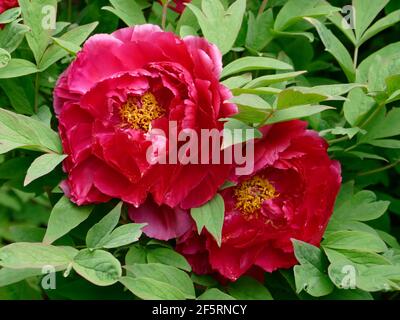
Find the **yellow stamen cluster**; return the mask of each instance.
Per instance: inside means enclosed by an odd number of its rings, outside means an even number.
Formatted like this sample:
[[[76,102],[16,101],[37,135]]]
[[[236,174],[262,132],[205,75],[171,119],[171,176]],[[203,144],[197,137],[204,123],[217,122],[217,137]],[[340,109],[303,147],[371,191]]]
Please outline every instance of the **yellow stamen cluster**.
[[[236,208],[240,210],[245,217],[255,216],[257,217],[263,202],[267,200],[275,198],[279,196],[274,187],[266,178],[259,176],[255,176],[251,178],[242,182],[236,187],[235,186],[234,194],[236,201]]]
[[[119,112],[121,119],[124,123],[128,125],[132,128],[142,130],[148,132],[152,121],[165,115],[166,111],[163,107],[159,105],[154,95],[148,92],[143,95],[140,99],[130,97],[125,104],[121,105]]]

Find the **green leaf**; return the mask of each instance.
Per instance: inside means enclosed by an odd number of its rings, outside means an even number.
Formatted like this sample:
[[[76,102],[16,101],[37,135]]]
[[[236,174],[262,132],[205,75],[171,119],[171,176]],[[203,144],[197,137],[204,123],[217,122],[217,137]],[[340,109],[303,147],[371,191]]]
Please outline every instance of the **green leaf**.
[[[147,259],[149,263],[158,263],[173,266],[186,271],[191,272],[191,266],[183,256],[177,252],[172,249],[166,248],[156,248],[154,249],[149,249],[147,255]]]
[[[125,257],[125,263],[126,265],[141,264],[147,263],[147,249],[141,245],[135,244],[130,247]]]
[[[366,31],[358,42],[359,46],[377,34],[386,29],[394,25],[400,21],[400,10],[396,10],[379,20],[375,23],[368,29]]]
[[[32,163],[27,172],[24,182],[24,186],[29,184],[36,179],[45,175],[49,173],[57,167],[68,155],[61,155],[52,153],[50,154],[45,154],[35,159]]]
[[[380,0],[370,1],[369,5],[365,5],[365,1],[361,0],[353,0],[353,4],[355,12],[355,34],[357,40],[361,39],[365,31],[379,13],[386,5],[390,0]]]
[[[75,55],[81,50],[80,46],[75,44],[75,43],[61,39],[61,38],[52,37],[52,39],[55,43],[68,52]]]
[[[134,294],[140,298],[146,300],[181,300],[185,299],[185,295],[176,287],[162,281],[158,281],[151,278],[145,277],[139,277],[135,278],[129,277],[123,277],[119,280],[124,286]]]
[[[6,67],[7,65],[11,59],[11,55],[10,54],[7,50],[0,48],[0,69]]]
[[[263,99],[260,96],[251,94],[240,94],[242,95],[235,96],[230,99],[230,102],[234,103],[238,105],[250,107],[258,109],[265,110],[271,109],[271,106]]]
[[[223,84],[230,89],[239,88],[246,84],[247,83],[252,80],[252,76],[251,73],[246,73],[241,75],[228,78],[226,80],[222,81]]]
[[[78,253],[75,257],[73,261],[73,267],[76,272],[84,278],[89,281],[96,285],[101,286],[107,286],[111,285],[115,283],[121,278],[122,274],[122,270],[120,262],[115,258],[112,254],[102,250],[98,250],[84,249]]]
[[[59,41],[65,41],[73,44],[79,47],[93,31],[97,26],[99,22],[94,22],[92,23],[80,26],[68,31],[58,38]],[[69,53],[57,44],[54,43],[48,47],[44,53],[42,58],[39,64],[40,71],[44,71],[53,64],[64,57]]]
[[[115,248],[130,244],[138,240],[142,233],[141,229],[148,224],[139,224],[132,223],[126,224],[121,226],[117,228],[101,241],[99,245],[104,248],[110,249],[111,248]]]
[[[394,108],[386,114],[384,107],[382,110],[365,128],[368,132],[364,135],[360,136],[359,143],[365,143],[374,140],[400,135],[400,126],[398,125],[400,122],[400,108]]]
[[[249,15],[247,32],[246,39],[246,47],[250,48],[257,51],[261,51],[269,43],[274,39],[274,35],[272,32],[274,21],[272,9],[269,9],[256,17],[250,10]]]
[[[325,272],[327,266],[327,262],[325,257],[319,248],[304,242],[292,239],[295,255],[301,265],[296,265],[294,268],[294,272],[296,288],[297,293],[299,293],[303,290],[315,297],[320,297],[331,293],[334,287],[328,276]]]
[[[295,72],[281,73],[263,76],[256,78],[249,82],[243,87],[245,88],[254,88],[267,86],[276,83],[287,81],[292,79],[305,73],[307,72],[305,71],[299,71]]]
[[[16,48],[20,45],[23,40],[25,36],[25,33],[29,31],[29,27],[26,26],[15,21],[11,23],[6,25],[0,33],[0,47],[6,50],[10,53],[11,53],[16,50]]]
[[[332,108],[332,107],[320,105],[307,105],[303,106],[297,106],[285,109],[275,110],[265,123],[266,124],[271,124],[291,120],[310,116]]]
[[[20,15],[21,13],[21,9],[18,7],[14,8],[12,8],[5,11],[0,14],[0,24],[6,24],[12,22],[17,19]]]
[[[268,289],[259,282],[253,278],[247,276],[243,276],[236,281],[232,283],[228,286],[228,291],[230,295],[239,300],[273,300],[273,299]]]
[[[88,248],[92,248],[93,249],[97,248],[101,248],[101,243],[105,241],[103,240],[110,235],[112,231],[117,225],[119,221],[121,213],[122,202],[118,203],[109,213],[96,224],[88,230],[86,238],[86,243]]]
[[[319,21],[315,19],[311,18],[306,18],[306,20],[313,24],[317,31],[327,51],[331,53],[338,62],[350,82],[353,82],[355,78],[355,70],[352,59],[350,55],[345,47],[328,28]]]
[[[356,41],[355,36],[353,30],[353,28],[339,12],[334,12],[328,16],[328,19],[337,27],[342,31],[345,36],[349,39],[354,46],[356,45]],[[348,11],[343,13],[348,13],[353,14],[353,12],[351,12]]]
[[[62,153],[62,149],[59,137],[56,132],[39,121],[32,118],[11,112],[0,108],[0,154],[4,153],[16,148],[24,148],[47,152],[52,151],[58,153]]]
[[[219,246],[221,245],[222,233],[222,228],[224,220],[224,202],[222,197],[218,193],[214,198],[202,206],[197,208],[191,208],[191,217],[195,220],[199,235],[204,227],[207,229],[217,242]]]
[[[35,73],[39,70],[37,68],[34,64],[27,60],[12,58],[5,67],[1,68],[0,69],[0,79],[19,77],[30,74]]]
[[[363,118],[368,114],[375,104],[375,100],[371,97],[367,96],[361,88],[355,88],[350,91],[348,96],[348,100],[346,100],[343,106],[344,115],[347,121],[353,126],[358,125]]]
[[[55,20],[55,16],[57,8],[57,0],[36,0],[32,2],[28,0],[19,0],[19,4],[22,11],[22,15],[24,22],[31,30],[26,35],[26,40],[34,55],[37,65],[39,63],[45,51],[48,46],[51,35],[54,30],[52,24]]]
[[[300,91],[295,88],[289,88],[282,91],[278,94],[277,101],[277,105],[276,105],[278,109],[286,108],[299,105],[318,104],[319,102],[327,100],[329,98],[328,96],[316,93],[309,93]]]
[[[63,196],[55,205],[52,211],[49,219],[48,226],[43,242],[49,244],[60,238],[66,234],[88,218],[90,214],[93,209],[93,206],[87,206],[79,207],[72,203],[67,197]]]
[[[387,250],[385,243],[376,235],[370,233],[359,231],[337,231],[328,234],[325,238],[322,244],[324,248],[336,249],[355,250],[366,252],[382,252]]]
[[[40,243],[30,243],[18,242],[0,248],[0,265],[6,268],[19,269],[25,269],[42,268],[43,266],[50,265],[61,270],[66,268],[71,262],[74,256],[77,252],[77,250],[71,247],[58,247]]]
[[[138,278],[149,278],[171,286],[181,292],[184,297],[188,299],[192,299],[195,298],[195,293],[193,284],[189,276],[185,272],[174,267],[156,263],[151,263],[147,264],[136,264],[132,266],[126,266],[127,270],[131,272]]]
[[[0,288],[3,287],[7,286],[11,284],[16,283],[23,280],[27,278],[33,277],[38,275],[42,275],[42,270],[40,269],[13,269],[3,268],[1,269],[0,270]]]
[[[199,300],[236,300],[235,298],[223,292],[216,288],[212,288],[207,290],[196,299]]]
[[[203,0],[201,6],[201,10],[193,4],[187,4],[187,7],[193,12],[196,17],[204,35],[209,41],[217,45],[217,46],[223,54],[227,53],[233,46],[239,32],[242,23],[243,17],[246,7],[246,0],[237,0],[225,11],[221,1]]]
[[[342,221],[347,220],[362,221],[366,221],[373,220],[378,218],[385,213],[390,203],[389,201],[376,201],[376,195],[372,192],[367,190],[363,190],[357,193],[353,194],[353,192],[346,188],[342,188],[342,192],[346,192],[342,197],[341,201],[337,201],[332,218],[332,220],[337,220]]]
[[[122,20],[123,20],[126,25],[131,26],[138,25],[146,23],[141,7],[137,4],[135,0],[109,0],[113,7],[107,6],[101,8],[111,12],[117,16]]]
[[[292,70],[293,68],[292,66],[286,63],[276,59],[264,57],[244,57],[235,60],[224,67],[220,78],[224,78],[230,75],[247,71],[258,70]]]
[[[9,79],[0,80],[0,86],[9,99],[12,107],[14,108],[17,113],[32,115],[34,113],[33,108],[32,102],[33,98],[29,93],[29,83],[26,79],[22,78],[13,78]],[[33,89],[33,85],[31,88]]]
[[[331,6],[328,2],[317,0],[289,0],[282,8],[279,12],[275,20],[274,29],[277,31],[282,31],[286,29],[304,17],[316,17],[329,15],[331,13],[338,10],[337,8]]]
[[[326,85],[322,85],[311,87],[296,87],[296,89],[305,92],[319,93],[319,94],[333,97],[334,96],[341,96],[347,93],[353,89],[359,87],[363,87],[363,84],[351,83],[349,84],[338,84]]]

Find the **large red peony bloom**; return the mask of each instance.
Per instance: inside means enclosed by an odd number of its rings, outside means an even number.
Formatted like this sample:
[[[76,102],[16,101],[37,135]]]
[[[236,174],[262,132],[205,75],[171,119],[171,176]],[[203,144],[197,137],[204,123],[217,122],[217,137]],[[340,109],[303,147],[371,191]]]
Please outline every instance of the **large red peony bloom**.
[[[222,66],[221,55],[217,48],[204,39],[196,37],[180,38],[153,25],[142,25],[117,31],[112,34],[98,34],[88,40],[75,60],[59,78],[54,93],[54,105],[59,121],[59,129],[64,151],[68,156],[63,165],[68,177],[63,186],[65,192],[77,205],[104,202],[112,198],[118,198],[137,207],[145,201],[150,193],[157,205],[166,205],[172,208],[180,207],[184,209],[201,205],[213,197],[218,188],[229,175],[230,165],[186,164],[150,164],[146,157],[146,152],[151,143],[168,144],[168,142],[150,134],[149,129],[161,129],[168,134],[170,120],[177,122],[177,132],[183,129],[223,129],[223,124],[218,120],[236,112],[236,106],[225,102],[230,96],[230,91],[218,82]]]
[[[263,138],[255,143],[254,172],[248,176],[234,177],[237,185],[221,191],[225,204],[225,217],[222,235],[222,244],[220,248],[211,235],[204,231],[199,237],[194,228],[178,239],[177,250],[186,256],[196,273],[209,273],[215,270],[228,279],[235,280],[254,266],[262,267],[265,271],[271,272],[279,268],[287,268],[293,266],[296,262],[291,241],[292,237],[315,245],[319,244],[333,209],[334,202],[341,183],[340,166],[338,162],[330,160],[327,154],[327,144],[316,132],[306,129],[306,123],[301,121],[288,122],[262,127]]]

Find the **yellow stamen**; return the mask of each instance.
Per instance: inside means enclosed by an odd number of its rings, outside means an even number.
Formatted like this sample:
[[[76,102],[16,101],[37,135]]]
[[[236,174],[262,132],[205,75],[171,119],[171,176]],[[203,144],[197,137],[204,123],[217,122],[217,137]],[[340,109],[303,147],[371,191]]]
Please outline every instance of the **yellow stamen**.
[[[129,97],[126,103],[121,106],[119,112],[121,119],[124,123],[128,125],[132,128],[142,130],[147,132],[150,128],[151,123],[152,121],[165,115],[166,111],[163,107],[159,105],[154,95],[148,92],[143,95],[140,99],[140,102],[137,98]]]
[[[244,216],[249,218],[254,216],[258,218],[258,214],[263,202],[267,200],[275,198],[279,196],[274,187],[265,177],[255,176],[251,178],[242,182],[236,187],[235,186],[234,195],[236,199],[236,208],[240,210]]]

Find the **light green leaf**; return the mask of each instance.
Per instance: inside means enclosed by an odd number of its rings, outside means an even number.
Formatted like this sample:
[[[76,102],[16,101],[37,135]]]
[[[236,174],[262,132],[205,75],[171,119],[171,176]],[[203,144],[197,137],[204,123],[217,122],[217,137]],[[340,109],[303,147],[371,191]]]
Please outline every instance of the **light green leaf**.
[[[197,208],[191,208],[191,217],[195,220],[199,235],[204,227],[205,227],[210,234],[214,237],[219,246],[221,245],[222,233],[222,228],[224,220],[224,209],[225,211],[224,201],[221,195],[216,194],[214,198],[202,206]]]
[[[376,235],[370,233],[359,231],[337,231],[335,232],[329,233],[322,243],[324,248],[336,249],[355,250],[366,252],[382,252],[387,250],[385,243]]]
[[[379,0],[371,1],[367,6],[364,0],[353,0],[352,2],[355,12],[355,30],[356,40],[360,40],[365,31],[379,13],[386,5],[390,0]]]
[[[238,105],[250,107],[257,109],[260,109],[264,111],[271,109],[271,107],[268,102],[267,102],[259,96],[258,95],[248,94],[240,94],[242,95],[235,96],[230,99],[230,102],[234,103]]]
[[[379,20],[375,23],[368,29],[366,31],[358,42],[359,46],[377,34],[386,29],[394,25],[400,21],[400,10],[396,10]]]
[[[239,300],[273,300],[273,299],[268,289],[252,277],[244,276],[235,281],[228,285],[228,291],[230,295]]]
[[[32,2],[28,0],[19,0],[19,4],[22,11],[22,15],[25,25],[29,26],[30,30],[26,35],[26,40],[34,55],[37,65],[39,63],[48,45],[54,27],[52,25],[55,21],[56,17],[55,16],[57,9],[57,0],[36,0]]]
[[[58,38],[59,40],[68,42],[72,43],[77,46],[80,46],[93,31],[97,26],[99,22],[95,22],[80,26],[68,31],[59,37]],[[42,58],[39,64],[40,71],[44,71],[53,64],[68,54],[68,52],[57,44],[54,43],[48,47],[44,53]]]
[[[139,277],[135,278],[131,277],[123,277],[119,280],[125,287],[138,297],[145,300],[181,300],[185,299],[185,295],[176,287],[162,281],[155,280],[151,278],[145,277]]]
[[[14,8],[12,8],[5,11],[0,14],[0,24],[6,24],[12,22],[17,19],[20,15],[21,13],[21,9],[18,7]]]
[[[353,126],[355,126],[359,124],[361,120],[365,117],[374,106],[376,101],[371,97],[367,96],[361,88],[355,88],[350,91],[348,96],[348,100],[344,103],[343,107],[344,115],[347,121]]]
[[[77,250],[71,247],[58,247],[40,243],[31,243],[19,242],[10,244],[1,248],[0,249],[0,265],[6,268],[19,269],[33,269],[42,268],[43,266],[50,265],[61,270],[66,268],[72,260],[77,251]]]
[[[331,53],[338,62],[350,82],[353,82],[355,78],[355,70],[352,59],[346,48],[326,26],[319,21],[315,19],[311,18],[306,18],[306,20],[313,24],[317,31],[327,51]]]
[[[0,79],[19,77],[30,74],[35,73],[39,70],[37,68],[34,64],[27,60],[12,58],[5,67],[1,68],[0,69]]]
[[[271,124],[291,120],[311,116],[309,115],[317,114],[325,110],[332,109],[332,107],[320,105],[306,105],[304,106],[297,106],[285,109],[275,110],[265,123],[266,124]]]
[[[139,224],[132,223],[126,224],[121,226],[117,228],[101,241],[99,245],[104,248],[110,249],[111,248],[115,248],[130,244],[138,240],[142,233],[141,229],[148,224]]]
[[[0,153],[4,153],[13,149],[22,147],[40,151],[62,153],[62,149],[59,137],[56,132],[39,121],[29,117],[11,112],[0,108]]]
[[[122,274],[122,269],[120,263],[111,253],[104,251],[100,250],[96,250],[84,249],[78,253],[75,257],[73,261],[73,269],[80,275],[87,280],[98,286],[107,286],[111,285],[115,283],[121,278]]]
[[[235,298],[223,292],[216,288],[212,288],[207,290],[196,299],[199,300],[236,300]]]
[[[261,51],[269,43],[274,39],[274,35],[272,31],[274,22],[273,13],[271,8],[261,14],[256,16],[250,11],[249,12],[248,25],[246,39],[246,47],[250,48],[257,51]]]
[[[267,86],[276,83],[287,81],[292,79],[305,73],[307,72],[305,71],[299,71],[295,72],[281,73],[269,75],[259,77],[254,79],[245,85],[244,88],[255,88]]]
[[[368,141],[367,143],[374,146],[383,148],[387,148],[400,149],[400,140],[388,139],[380,139],[376,140]]]
[[[251,73],[246,73],[241,75],[228,78],[226,80],[222,81],[222,85],[223,84],[230,89],[239,88],[246,84],[247,83],[252,80],[252,76]]]
[[[299,293],[303,290],[315,297],[319,297],[324,296],[332,292],[333,288],[334,288],[327,274],[325,274],[327,266],[327,260],[319,248],[304,242],[292,239],[295,255],[301,265],[296,265],[294,268],[294,272],[296,288],[297,293]]]
[[[11,284],[16,283],[25,279],[28,278],[35,276],[42,275],[42,270],[40,269],[13,269],[4,268],[0,269],[0,288],[3,287],[7,286]]]
[[[105,216],[96,224],[88,230],[86,238],[86,243],[88,248],[101,248],[101,244],[104,240],[106,238],[110,235],[112,231],[117,225],[119,221],[121,213],[122,202],[120,202]]]
[[[9,62],[10,62],[11,58],[11,57],[10,53],[6,50],[0,47],[0,69],[6,67]]]
[[[131,26],[138,25],[146,23],[141,7],[137,4],[135,0],[109,0],[113,7],[107,6],[101,8],[111,12],[117,16],[122,20],[123,20],[126,25]]]
[[[293,68],[292,66],[282,61],[276,59],[264,57],[244,57],[235,60],[224,67],[223,72],[222,70],[221,78],[223,78],[233,74],[239,73],[247,71],[258,70],[292,70]]]
[[[290,88],[283,90],[278,94],[276,107],[279,109],[286,108],[298,105],[318,104],[319,102],[327,100],[330,97],[328,96],[316,93],[305,93],[294,88]]]
[[[180,291],[185,298],[190,299],[195,298],[195,293],[193,284],[189,276],[185,272],[174,267],[156,263],[150,263],[148,264],[136,264],[132,266],[126,266],[127,270],[131,272],[138,278],[149,278],[163,283],[171,286],[175,288]]]
[[[130,247],[125,257],[125,264],[129,266],[129,265],[138,264],[143,264],[147,263],[147,251],[146,247],[144,247],[138,244],[135,244]]]
[[[61,39],[61,38],[52,37],[52,39],[55,43],[68,52],[75,55],[81,50],[80,46],[75,44],[75,43]]]
[[[29,27],[26,26],[22,24],[20,24],[16,21],[6,25],[0,33],[0,47],[6,50],[10,53],[12,53],[20,44],[23,40],[25,36],[25,33],[29,31]]]
[[[158,263],[163,264],[170,265],[189,272],[191,271],[191,266],[183,256],[177,252],[172,249],[166,248],[156,248],[154,249],[149,249],[147,255],[147,259],[149,263]]]
[[[45,175],[49,173],[59,165],[68,155],[61,155],[52,153],[50,154],[45,154],[35,159],[32,163],[27,172],[24,182],[24,186],[29,184],[36,179]]]
[[[93,206],[87,206],[79,207],[72,203],[67,197],[63,196],[56,204],[53,209],[50,216],[45,236],[43,240],[44,243],[50,244],[66,234],[70,231],[88,218],[90,214],[93,209]]]
[[[313,17],[326,16],[335,11],[340,9],[333,7],[327,2],[319,0],[289,0],[282,8],[279,12],[275,20],[274,29],[277,31],[282,31],[286,29],[304,17]]]
[[[187,7],[193,12],[196,17],[204,35],[209,41],[217,45],[217,46],[223,54],[227,53],[232,47],[236,39],[240,29],[246,7],[246,0],[237,0],[225,11],[221,1],[203,0],[201,6],[201,10],[193,4],[187,4]]]

